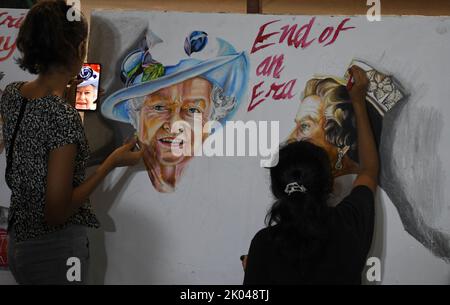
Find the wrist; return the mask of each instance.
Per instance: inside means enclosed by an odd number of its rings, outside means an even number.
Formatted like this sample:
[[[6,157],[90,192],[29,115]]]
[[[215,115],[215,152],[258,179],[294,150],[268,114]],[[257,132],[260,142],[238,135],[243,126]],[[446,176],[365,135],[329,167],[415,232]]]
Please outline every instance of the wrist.
[[[365,98],[360,98],[362,99],[358,99],[352,100],[352,104],[354,109],[356,110],[357,109],[361,109],[365,110],[366,108],[366,103]]]
[[[107,174],[113,169],[114,169],[115,165],[115,161],[113,160],[111,156],[109,156],[101,165],[99,168],[99,170],[104,171],[106,175]]]

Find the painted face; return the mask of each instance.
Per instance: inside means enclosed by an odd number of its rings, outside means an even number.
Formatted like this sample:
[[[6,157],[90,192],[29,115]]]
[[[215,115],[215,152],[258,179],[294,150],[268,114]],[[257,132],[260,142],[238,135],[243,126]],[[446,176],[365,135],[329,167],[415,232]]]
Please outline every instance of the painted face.
[[[96,108],[96,104],[94,104],[94,103],[97,98],[97,92],[96,87],[92,85],[88,85],[88,86],[79,87],[77,88],[76,99],[76,109],[87,110],[95,110]]]
[[[204,79],[197,77],[185,81],[162,89],[146,97],[140,115],[140,127],[139,138],[148,151],[160,165],[168,166],[172,165],[176,165],[186,159],[186,152],[189,151],[191,156],[194,151],[194,124],[197,120],[197,125],[202,127],[207,121],[209,117],[211,108],[211,102],[210,97],[212,89],[211,83]],[[173,148],[183,151],[183,155],[177,155],[172,152]],[[185,122],[184,126],[179,124],[181,121]]]
[[[325,137],[324,126],[325,121],[324,112],[324,104],[318,95],[313,95],[307,97],[301,101],[300,106],[295,119],[296,126],[289,138],[290,140],[303,141],[309,141],[317,145],[325,148],[327,144]]]
[[[350,173],[355,173],[357,170],[357,164],[348,158],[347,156],[339,162],[343,162],[343,167],[339,169],[335,168],[338,158],[338,148],[326,140],[325,129],[326,120],[325,113],[325,104],[318,95],[313,95],[307,97],[301,101],[300,106],[295,119],[296,126],[290,135],[288,140],[293,141],[308,141],[324,149],[328,153],[333,170],[333,175],[336,176],[342,175]]]

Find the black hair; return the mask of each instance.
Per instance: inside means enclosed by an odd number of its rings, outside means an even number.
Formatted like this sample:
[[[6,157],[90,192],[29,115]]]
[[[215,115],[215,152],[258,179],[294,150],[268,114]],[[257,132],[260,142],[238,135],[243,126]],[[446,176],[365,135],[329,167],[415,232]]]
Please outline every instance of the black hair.
[[[18,59],[18,63],[21,68],[33,74],[43,73],[47,72],[50,68],[58,66],[70,67],[74,60],[80,56],[78,49],[80,43],[86,40],[88,33],[88,26],[85,18],[80,12],[80,21],[75,20],[71,21],[68,17],[68,12],[72,7],[66,4],[66,1],[60,0],[43,0],[34,5],[28,13],[19,31],[17,42],[17,48],[23,55]]]
[[[277,250],[290,261],[298,267],[300,272],[306,273],[320,256],[328,238],[328,226],[327,222],[328,208],[327,201],[332,190],[333,181],[331,165],[327,153],[321,148],[304,140],[290,143],[280,148],[278,164],[270,169],[271,189],[276,200],[266,216],[266,225],[276,227],[274,238],[277,245]],[[306,189],[303,193],[299,191],[288,194],[286,188],[289,183],[296,183]]]

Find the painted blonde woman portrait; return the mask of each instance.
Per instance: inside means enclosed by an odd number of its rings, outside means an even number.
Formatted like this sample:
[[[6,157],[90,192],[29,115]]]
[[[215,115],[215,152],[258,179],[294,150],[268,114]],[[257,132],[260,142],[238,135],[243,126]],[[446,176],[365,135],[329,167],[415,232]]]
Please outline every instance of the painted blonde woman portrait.
[[[305,87],[304,95],[300,102],[299,108],[295,118],[296,125],[289,137],[288,141],[308,141],[325,149],[330,159],[334,176],[336,177],[357,172],[356,131],[352,106],[347,88],[332,78],[321,79],[313,78],[308,81]]]

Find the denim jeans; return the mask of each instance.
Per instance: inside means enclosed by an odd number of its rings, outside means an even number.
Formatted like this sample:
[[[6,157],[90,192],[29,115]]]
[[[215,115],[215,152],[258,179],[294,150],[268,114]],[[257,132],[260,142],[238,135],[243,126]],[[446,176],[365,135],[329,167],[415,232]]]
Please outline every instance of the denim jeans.
[[[66,228],[32,239],[16,243],[14,230],[10,230],[8,237],[8,261],[9,267],[14,277],[18,284],[29,285],[63,285],[86,284],[89,267],[89,243],[87,235],[86,227],[77,225],[71,225]]]

